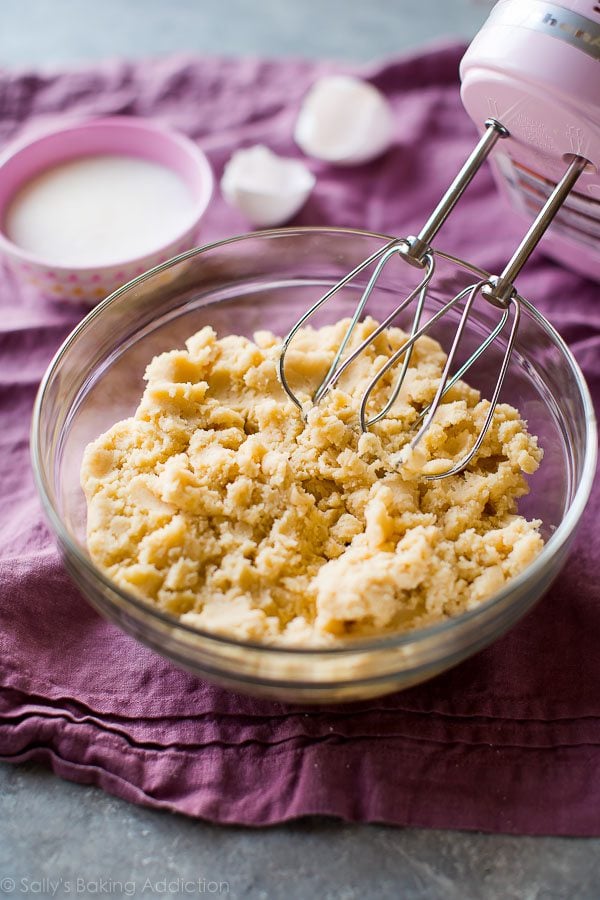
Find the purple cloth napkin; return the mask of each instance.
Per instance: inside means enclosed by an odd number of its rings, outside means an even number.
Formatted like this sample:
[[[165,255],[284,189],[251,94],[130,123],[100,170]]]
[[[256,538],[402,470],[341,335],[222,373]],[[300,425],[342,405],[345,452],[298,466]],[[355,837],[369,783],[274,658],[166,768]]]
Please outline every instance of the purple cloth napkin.
[[[0,471],[0,758],[44,761],[63,777],[97,785],[128,800],[225,823],[269,824],[308,814],[330,814],[349,820],[521,833],[600,835],[600,589],[598,579],[600,491],[597,485],[579,539],[562,575],[540,605],[505,638],[454,670],[409,691],[351,707],[302,709],[237,696],[186,675],[100,618],[70,584],[44,523],[30,474],[28,440],[30,412],[39,379],[56,348],[79,317],[70,307],[35,305],[4,273],[0,278],[0,443],[4,458]],[[121,63],[66,74],[0,73],[0,142],[56,117],[122,113],[156,117],[196,138],[219,174],[230,152],[241,145],[262,142],[285,154],[297,154],[290,136],[299,100],[315,77],[334,68],[328,64],[183,59]],[[297,222],[357,226],[392,233],[412,233],[418,227],[473,144],[475,132],[459,101],[457,71],[462,48],[450,47],[362,71],[392,100],[398,135],[392,151],[373,165],[345,170],[316,165],[319,185]],[[600,399],[600,288],[537,254],[520,280],[521,288],[546,313],[570,343],[588,377],[596,402]],[[492,269],[500,267],[516,244],[519,228],[504,214],[488,172],[482,172],[444,229],[443,247]],[[216,196],[206,220],[206,241],[244,231],[248,226]]]

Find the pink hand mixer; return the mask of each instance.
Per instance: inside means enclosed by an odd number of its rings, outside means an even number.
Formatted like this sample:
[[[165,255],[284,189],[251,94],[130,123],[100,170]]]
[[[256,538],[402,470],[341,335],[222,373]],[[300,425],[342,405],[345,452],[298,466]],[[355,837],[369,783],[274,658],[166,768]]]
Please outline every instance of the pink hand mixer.
[[[285,368],[286,353],[297,331],[334,295],[364,272],[372,271],[329,370],[313,394],[313,403],[318,403],[365,348],[406,309],[415,307],[410,332],[405,344],[389,358],[366,387],[360,403],[360,426],[363,432],[387,415],[399,394],[407,372],[415,342],[455,305],[462,311],[435,397],[419,416],[416,433],[410,444],[414,449],[429,428],[446,393],[468,371],[502,332],[507,334],[506,345],[485,422],[471,449],[452,467],[428,479],[444,478],[461,472],[476,455],[491,424],[513,350],[520,318],[520,297],[513,283],[552,222],[554,231],[545,238],[545,250],[570,267],[600,279],[600,0],[566,0],[560,5],[542,0],[500,0],[461,62],[462,99],[467,112],[482,131],[482,137],[417,236],[392,239],[328,290],[296,323],[283,342],[278,369],[281,384],[293,402],[303,411],[303,404],[290,387]],[[501,274],[480,279],[462,289],[422,325],[427,292],[434,276],[437,252],[431,243],[488,156],[499,188],[513,209],[530,224],[522,240]],[[420,283],[402,300],[367,339],[347,352],[354,331],[383,270],[392,258],[400,258],[422,272]],[[499,308],[499,322],[454,374],[454,360],[475,301],[481,298]],[[369,398],[382,376],[397,364],[400,370],[384,408],[369,416]]]

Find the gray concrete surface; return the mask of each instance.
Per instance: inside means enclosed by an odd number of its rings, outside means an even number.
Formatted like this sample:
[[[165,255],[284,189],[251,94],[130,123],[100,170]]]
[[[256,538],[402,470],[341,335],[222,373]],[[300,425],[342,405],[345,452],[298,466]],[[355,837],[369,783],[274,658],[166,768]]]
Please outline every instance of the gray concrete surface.
[[[242,898],[296,898],[438,900],[594,900],[600,897],[600,841],[522,838],[369,826],[360,827],[313,820],[267,829],[224,828],[131,806],[94,789],[62,782],[39,765],[0,766],[0,896],[190,896],[211,893],[209,882],[225,882],[222,894]],[[249,0],[0,0],[0,66],[60,66],[112,56],[142,56],[186,50],[205,53],[324,56],[365,61],[404,50],[450,35],[467,39],[483,20],[491,4],[481,0]]]
[[[53,65],[113,56],[142,56],[188,50],[204,53],[321,57],[366,60],[396,53],[443,36],[467,38],[474,34],[493,5],[487,0],[115,0],[0,0],[0,64],[19,66],[30,64]]]
[[[209,893],[208,882],[224,883],[219,896],[265,900],[317,898],[327,900],[490,900],[597,900],[600,893],[600,841],[513,837],[371,826],[359,827],[323,820],[311,820],[265,829],[221,827],[128,805],[97,790],[62,782],[39,767],[0,767],[0,817],[3,839],[0,845],[0,894],[15,881],[11,897],[34,893],[35,883],[44,882],[48,895],[58,882],[55,896],[77,895],[78,878],[91,897],[104,882],[105,894],[153,897],[160,892],[163,880],[169,896],[195,896]]]

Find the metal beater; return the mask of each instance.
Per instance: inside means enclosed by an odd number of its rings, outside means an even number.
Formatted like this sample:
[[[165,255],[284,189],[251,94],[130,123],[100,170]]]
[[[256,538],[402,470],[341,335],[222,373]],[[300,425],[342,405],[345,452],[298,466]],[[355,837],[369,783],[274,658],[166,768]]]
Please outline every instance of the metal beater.
[[[573,11],[537,0],[502,0],[462,62],[463,100],[472,115],[476,115],[485,99],[489,108],[506,110],[502,115],[488,118],[480,140],[418,235],[391,240],[336,283],[297,321],[282,344],[277,372],[283,388],[298,408],[304,408],[286,378],[286,354],[297,332],[327,301],[369,267],[374,267],[330,368],[312,396],[313,403],[318,404],[365,348],[407,308],[414,305],[412,325],[406,342],[386,362],[366,387],[358,411],[363,433],[388,414],[402,387],[416,341],[456,305],[463,309],[434,400],[421,412],[410,448],[415,448],[429,429],[446,393],[474,364],[504,329],[508,328],[506,347],[483,427],[469,452],[447,471],[426,478],[433,480],[460,473],[476,457],[492,421],[515,343],[520,317],[520,301],[514,282],[551,223],[562,210],[580,176],[586,171],[595,179],[589,194],[597,188],[597,168],[589,161],[600,145],[600,85],[598,66],[600,62],[600,24],[587,19],[586,39],[578,42],[554,13],[573,18],[580,33],[582,16]],[[459,291],[422,325],[422,318],[428,289],[435,272],[436,252],[431,243],[497,142],[510,137],[513,148],[504,158],[516,170],[536,175],[536,191],[539,196],[539,183],[549,184],[534,220],[502,273],[473,283]],[[360,345],[344,354],[384,267],[396,256],[423,271],[421,281]],[[548,90],[541,100],[532,84],[531,65],[543,88],[549,85],[556,94],[556,58],[562,55],[569,66],[563,80],[574,94],[593,76],[594,106],[587,97],[587,109],[569,107],[562,94],[547,114],[546,125],[540,126],[531,116],[540,105],[548,102]],[[452,373],[457,351],[474,304],[479,296],[502,311],[499,322],[457,371]],[[370,396],[383,375],[396,365],[400,366],[397,380],[383,409],[369,417],[367,410]],[[510,46],[497,51],[498,35],[505,41],[510,33],[523,51],[524,39],[531,45],[531,56],[516,63]],[[531,159],[545,164],[546,172],[555,173],[561,160],[568,162],[566,172],[550,180],[531,171]],[[491,42],[502,61],[485,68]],[[570,236],[554,252],[568,258]],[[573,195],[579,207],[595,202],[582,194]],[[582,232],[574,232],[584,251],[590,253]],[[487,55],[482,62],[477,49],[482,43]],[[556,38],[569,46],[555,49]],[[572,229],[573,212],[564,226]],[[582,5],[578,0],[570,0],[573,8]],[[591,218],[587,206],[584,220]],[[597,252],[600,239],[591,251]]]

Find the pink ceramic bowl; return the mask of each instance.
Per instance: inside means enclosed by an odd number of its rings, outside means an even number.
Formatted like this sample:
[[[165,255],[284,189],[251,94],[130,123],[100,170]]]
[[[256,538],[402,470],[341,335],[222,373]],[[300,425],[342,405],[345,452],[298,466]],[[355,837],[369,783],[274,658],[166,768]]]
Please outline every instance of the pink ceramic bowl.
[[[73,124],[10,145],[0,157],[0,253],[20,282],[28,286],[41,298],[96,303],[121,285],[150,268],[197,244],[201,221],[212,195],[213,177],[209,161],[193,141],[152,121],[130,117],[110,117]],[[169,242],[142,256],[126,259],[119,259],[94,267],[56,265],[50,259],[42,259],[16,245],[5,233],[6,215],[11,202],[20,188],[34,177],[59,164],[73,159],[102,154],[113,154],[137,157],[164,165],[180,176],[189,190],[194,208],[193,218],[187,220]]]

